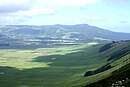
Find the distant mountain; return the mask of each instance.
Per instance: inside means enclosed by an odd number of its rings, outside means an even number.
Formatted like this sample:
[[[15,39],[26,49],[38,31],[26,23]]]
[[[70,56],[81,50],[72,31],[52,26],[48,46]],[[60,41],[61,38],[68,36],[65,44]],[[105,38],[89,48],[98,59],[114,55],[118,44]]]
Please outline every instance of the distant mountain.
[[[31,39],[31,40],[34,39],[33,41],[38,40],[45,40],[49,38],[49,40],[67,40],[77,42],[82,42],[99,41],[105,41],[122,40],[126,40],[130,39],[130,33],[127,33],[115,32],[103,29],[93,26],[92,26],[85,24],[69,25],[62,25],[59,24],[55,25],[48,25],[40,26],[24,25],[12,25],[0,26],[0,37],[7,38],[8,36],[8,39],[25,40],[27,40],[27,41]]]
[[[76,25],[56,25],[57,27],[68,30],[70,32],[78,32],[85,35],[87,37],[85,38],[97,39],[101,39],[101,38],[105,40],[105,39],[108,40],[108,39],[111,40],[119,40],[124,39],[122,40],[126,39],[130,39],[130,33],[126,33],[114,32],[107,30],[103,29],[93,26],[92,26],[85,24],[80,24]]]

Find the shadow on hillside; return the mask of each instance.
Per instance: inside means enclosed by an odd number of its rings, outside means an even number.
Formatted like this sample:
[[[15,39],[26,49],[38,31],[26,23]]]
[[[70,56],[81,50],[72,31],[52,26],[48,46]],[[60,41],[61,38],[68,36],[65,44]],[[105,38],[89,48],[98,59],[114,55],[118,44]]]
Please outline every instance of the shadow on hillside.
[[[93,50],[79,49],[81,50],[79,50],[76,52],[69,53],[62,55],[59,54],[57,55],[41,56],[37,57],[31,62],[52,62],[48,65],[53,66],[69,66],[67,65],[74,66],[80,66],[94,63],[96,62],[92,61],[95,57],[98,57],[97,52],[98,54],[98,49],[94,54]],[[96,49],[92,47],[90,48],[86,48],[89,49]],[[85,60],[87,61],[82,61]]]
[[[21,86],[25,87],[23,86],[28,87],[39,87],[48,86],[48,85],[50,86],[54,84],[53,82],[55,81],[55,78],[60,79],[62,78],[57,76],[59,75],[55,75],[55,73],[53,72],[48,72],[48,68],[36,68],[21,70],[18,69],[13,67],[6,67],[0,66],[0,86],[3,87],[23,87]],[[49,77],[51,78],[48,78]]]
[[[93,61],[93,58],[99,59],[96,57],[95,56],[93,52],[93,49],[95,49],[95,47],[91,47],[91,48],[80,49],[76,52],[70,53],[68,53],[64,55],[59,55],[41,56],[36,58],[31,62],[52,62],[48,65],[51,67],[38,68],[26,69],[20,70],[16,68],[12,67],[4,67],[0,66],[0,86],[3,87],[23,87],[21,86],[30,87],[44,87],[44,86],[48,87],[52,87],[56,85],[59,85],[59,83],[64,84],[65,82],[64,83],[65,78],[68,78],[74,75],[76,74],[74,73],[80,73],[86,70],[87,69],[79,66],[86,66],[92,64],[93,64],[98,60]],[[98,66],[91,66],[93,67],[88,67],[90,68],[94,67],[94,68]],[[85,49],[92,49],[91,51]],[[97,49],[96,53],[98,51]],[[85,59],[86,61],[83,60]],[[98,63],[97,61],[96,63]],[[57,82],[58,80],[58,84]],[[63,82],[60,82],[61,81]]]

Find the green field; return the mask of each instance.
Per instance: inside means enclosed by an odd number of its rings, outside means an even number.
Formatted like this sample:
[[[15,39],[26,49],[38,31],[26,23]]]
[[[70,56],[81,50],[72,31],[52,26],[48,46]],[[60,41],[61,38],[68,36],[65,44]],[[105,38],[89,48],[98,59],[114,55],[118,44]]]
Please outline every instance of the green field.
[[[106,71],[92,76],[87,77],[83,77],[86,71],[94,70],[108,63],[106,56],[110,55],[112,54],[111,50],[113,50],[114,53],[114,49],[111,49],[107,51],[102,53],[99,53],[99,49],[105,44],[90,43],[86,43],[88,44],[74,46],[64,47],[43,48],[31,49],[1,49],[0,52],[0,87],[78,87],[83,86],[87,84],[92,83],[107,77],[111,75],[111,71],[112,72],[123,66],[123,62],[122,61],[127,59],[129,56],[129,54],[111,63],[112,66],[115,66],[109,70]],[[120,47],[123,45],[121,44],[118,46]],[[118,48],[117,50],[120,48],[116,47]]]

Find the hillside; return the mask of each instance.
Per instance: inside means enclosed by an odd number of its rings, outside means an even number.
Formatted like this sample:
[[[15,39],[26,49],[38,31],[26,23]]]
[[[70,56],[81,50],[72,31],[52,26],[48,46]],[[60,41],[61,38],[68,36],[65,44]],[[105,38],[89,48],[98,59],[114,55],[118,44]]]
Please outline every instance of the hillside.
[[[105,79],[99,81],[86,86],[84,87],[115,87],[120,86],[120,87],[124,86],[125,87],[129,87],[130,85],[130,64],[128,64],[122,67],[117,70],[116,69],[113,73],[112,71],[112,75],[109,77]]]
[[[130,33],[124,33],[114,32],[107,30],[102,29],[94,26],[92,26],[85,24],[78,24],[76,25],[48,25],[40,26],[22,25],[12,25],[0,26],[0,34],[1,40],[0,38],[0,43],[6,42],[10,43],[10,46],[12,46],[12,44],[20,46],[22,45],[27,46],[33,46],[31,47],[38,45],[39,47],[43,47],[59,45],[72,45],[81,44],[83,43],[96,41],[99,42],[108,42],[120,40],[128,40],[130,37]]]
[[[129,84],[130,76],[129,78],[130,74],[129,76],[130,70],[130,41],[123,41],[119,42],[109,43],[110,46],[111,44],[111,48],[109,45],[110,48],[108,50],[108,45],[108,44],[103,46],[103,47],[106,46],[107,49],[101,53],[104,53],[102,54],[109,53],[107,54],[111,56],[107,57],[107,61],[108,61],[110,62],[105,65],[93,71],[89,71],[85,73],[85,77],[91,76],[93,75],[107,73],[109,72],[109,77],[108,75],[105,79],[104,77],[103,79],[90,84],[85,86],[86,87],[112,87],[110,86],[115,87],[120,86],[129,87],[130,82]]]
[[[123,54],[116,57],[110,60],[108,60],[112,55],[113,53],[118,52],[125,50],[129,51],[130,47],[130,41],[119,41],[117,42],[112,42],[111,44],[112,46],[101,52],[100,50],[104,45],[105,47],[106,43],[101,44],[99,43],[87,43],[83,45],[80,45],[65,47],[42,48],[32,49],[7,49],[9,50],[5,49],[0,50],[0,85],[3,87],[9,87],[7,86],[14,87],[64,87],[78,87],[85,86],[90,84],[101,80],[107,78],[111,76],[113,72],[126,65],[130,63],[129,57],[130,55],[129,53],[124,55]],[[90,71],[95,73],[88,75],[90,76],[85,76],[85,72],[86,73]]]

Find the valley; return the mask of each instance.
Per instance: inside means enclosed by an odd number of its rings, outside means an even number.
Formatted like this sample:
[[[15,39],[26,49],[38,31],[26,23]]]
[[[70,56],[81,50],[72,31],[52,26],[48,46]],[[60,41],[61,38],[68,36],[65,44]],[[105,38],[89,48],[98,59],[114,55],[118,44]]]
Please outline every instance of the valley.
[[[118,41],[120,42],[113,43],[111,48],[108,49],[102,52],[99,51],[101,47],[103,47],[106,43],[102,44],[96,43],[88,43],[81,45],[62,47],[45,48],[29,49],[1,49],[0,52],[0,85],[3,87],[9,87],[7,86],[14,87],[64,87],[79,87],[84,86],[91,83],[96,82],[102,79],[104,79],[110,76],[113,71],[117,70],[123,66],[129,64],[130,62],[129,58],[130,54],[127,54],[120,57],[115,58],[109,61],[108,60],[109,56],[110,56],[115,52],[117,52],[121,50],[125,50],[129,51],[130,49],[130,41]],[[97,69],[104,65],[106,65],[108,62],[113,67],[109,69],[95,74],[91,76],[84,77],[84,74],[88,71],[92,71]]]
[[[130,53],[130,39],[129,41],[130,33],[122,33],[109,31],[85,24],[80,24],[78,25],[54,25],[38,26],[16,25],[9,25],[0,27],[0,65],[0,86],[5,87],[90,87],[96,87],[96,85],[103,87],[101,83],[103,79],[108,79],[109,83],[105,86],[109,86],[114,82],[110,80],[111,76],[116,75],[112,73],[119,69],[119,70],[124,66],[129,66],[130,60],[129,61]],[[121,80],[117,78],[113,81]],[[122,76],[122,72],[120,75]],[[124,71],[125,73],[125,67]]]
[[[130,0],[0,0],[0,87],[130,87],[130,9]]]

